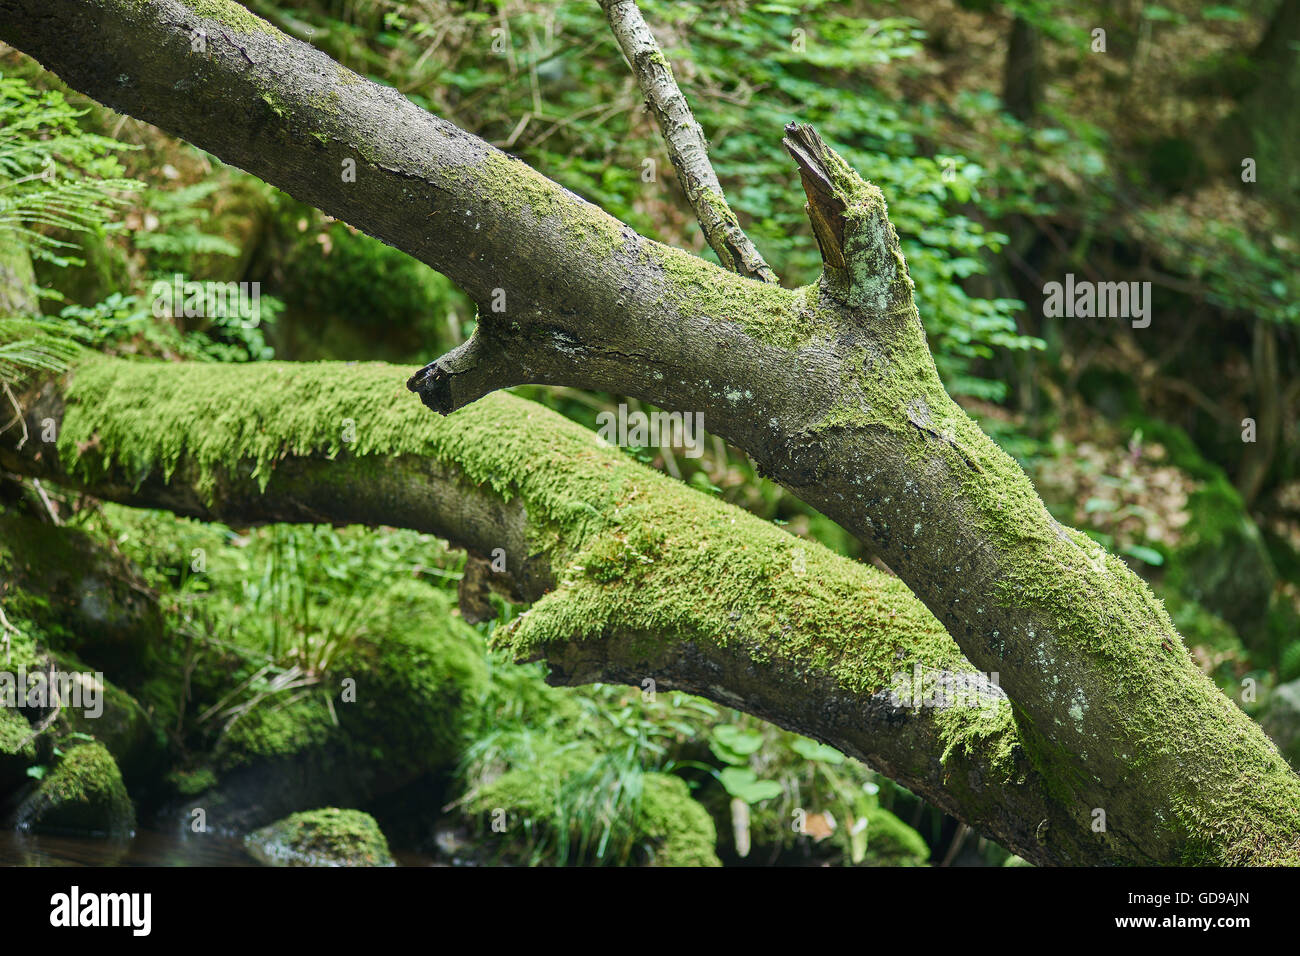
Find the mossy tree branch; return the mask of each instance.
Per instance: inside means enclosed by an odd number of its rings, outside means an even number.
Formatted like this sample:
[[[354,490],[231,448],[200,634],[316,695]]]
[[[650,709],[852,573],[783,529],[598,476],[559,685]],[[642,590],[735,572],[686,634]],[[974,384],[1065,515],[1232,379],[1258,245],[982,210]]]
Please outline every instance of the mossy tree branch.
[[[896,578],[834,554],[647,468],[554,412],[500,393],[444,419],[397,399],[406,372],[394,366],[326,364],[198,365],[90,359],[64,381],[49,380],[22,397],[34,434],[57,429],[59,443],[0,441],[0,467],[125,503],[238,526],[278,521],[401,526],[445,537],[483,560],[501,548],[506,568],[491,583],[531,607],[500,639],[520,659],[546,659],[552,683],[618,682],[695,693],[822,740],[874,767],[1035,863],[1088,863],[1110,858],[1107,843],[1086,827],[1087,811],[1057,803],[1022,748],[1006,696],[973,669],[937,621]],[[932,706],[891,699],[899,673],[911,680],[916,671],[959,686],[969,699]],[[1036,838],[1044,820],[1061,836],[1047,845]],[[191,427],[202,409],[210,411],[205,429]]]
[[[0,0],[0,36],[59,72],[68,83],[118,109],[151,121],[427,262],[457,281],[481,305],[476,343],[432,364],[410,382],[428,405],[446,413],[507,384],[538,382],[610,390],[675,410],[704,412],[706,427],[745,450],[765,472],[853,533],[894,569],[948,630],[977,669],[999,672],[1021,722],[1022,743],[1064,804],[1105,811],[1109,845],[1116,858],[1227,863],[1300,861],[1300,782],[1260,730],[1197,670],[1160,603],[1126,565],[1051,517],[1025,475],[946,394],[930,356],[903,257],[880,190],[864,182],[808,129],[790,134],[825,260],[821,281],[793,292],[737,276],[645,238],[512,158],[278,32],[226,0]],[[349,159],[357,166],[356,182],[342,182],[337,171]],[[196,29],[211,38],[201,53],[191,46]]]
[[[599,0],[609,25],[633,73],[646,102],[658,125],[680,183],[710,246],[724,267],[741,275],[767,282],[777,282],[776,275],[744,232],[726,199],[708,155],[707,141],[674,77],[672,69],[634,0]]]

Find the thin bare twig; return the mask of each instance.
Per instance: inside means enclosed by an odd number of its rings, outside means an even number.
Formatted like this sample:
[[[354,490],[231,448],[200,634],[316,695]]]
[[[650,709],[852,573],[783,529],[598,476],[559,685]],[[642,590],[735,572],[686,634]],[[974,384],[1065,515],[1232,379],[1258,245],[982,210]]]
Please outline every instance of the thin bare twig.
[[[2,606],[0,606],[0,635],[3,635],[3,642],[5,646],[6,662],[7,667],[10,660],[11,652],[10,633],[15,634],[21,637],[22,633],[19,629],[10,622],[5,614]]]
[[[964,823],[960,823],[955,833],[952,841],[944,858],[940,864],[941,867],[948,867],[952,865],[970,833],[971,833],[970,827]]]
[[[706,139],[674,77],[671,68],[634,0],[599,0],[613,33],[621,48],[663,136],[679,181],[709,243],[725,268],[751,278],[776,283],[776,275],[741,228],[735,214],[727,202],[708,156]]]
[[[33,478],[32,483],[52,523],[56,526],[62,526],[63,522],[56,513],[52,502],[42,485],[39,479]]]
[[[16,451],[21,451],[30,436],[22,410],[8,383],[2,383],[4,393],[16,413],[14,418],[0,430],[0,434],[6,431],[15,424],[20,424],[22,428],[22,438],[16,446]]]

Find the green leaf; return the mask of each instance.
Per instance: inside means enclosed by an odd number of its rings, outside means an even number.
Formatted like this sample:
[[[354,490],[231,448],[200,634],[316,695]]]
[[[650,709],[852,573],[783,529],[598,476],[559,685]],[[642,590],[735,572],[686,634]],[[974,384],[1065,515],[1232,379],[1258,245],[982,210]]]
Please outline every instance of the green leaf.
[[[1128,544],[1121,549],[1123,553],[1142,561],[1153,566],[1161,566],[1164,562],[1164,558],[1161,552],[1149,547],[1133,544]]]
[[[732,765],[742,765],[748,762],[748,757],[761,748],[762,736],[758,732],[741,728],[733,725],[721,725],[713,730],[710,742],[710,749],[721,760]]]
[[[833,765],[843,764],[845,758],[842,753],[831,747],[806,738],[799,738],[793,742],[791,746],[794,751],[808,760],[821,762]]]
[[[759,781],[753,771],[748,768],[728,767],[721,771],[720,779],[728,794],[751,805],[778,796],[782,791],[780,785],[773,781]]]

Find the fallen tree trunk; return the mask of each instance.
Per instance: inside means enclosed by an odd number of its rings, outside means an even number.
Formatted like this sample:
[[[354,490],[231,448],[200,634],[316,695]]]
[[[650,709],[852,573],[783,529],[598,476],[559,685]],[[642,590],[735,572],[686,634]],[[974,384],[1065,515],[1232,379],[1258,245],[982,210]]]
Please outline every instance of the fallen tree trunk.
[[[0,443],[0,466],[120,502],[238,526],[277,521],[401,526],[439,535],[487,560],[499,549],[505,570],[488,576],[518,601],[535,603],[502,638],[518,659],[547,659],[552,683],[619,682],[698,694],[824,741],[865,762],[1035,863],[1086,863],[1102,859],[1081,808],[1060,805],[1027,759],[1005,696],[967,662],[942,627],[899,581],[874,568],[851,561],[640,465],[558,414],[521,399],[499,394],[443,420],[399,399],[408,370],[386,365],[301,364],[201,365],[90,359],[64,382],[50,381],[22,397],[32,435],[59,433],[59,442]],[[949,685],[936,702],[905,699],[917,674]],[[1035,836],[1045,823],[1063,836],[1047,845]],[[207,408],[207,425],[192,428]]]
[[[806,128],[791,129],[787,145],[799,166],[825,268],[820,282],[795,292],[727,273],[679,250],[654,243],[489,145],[361,78],[224,0],[0,0],[0,35],[110,106],[153,122],[425,261],[457,281],[481,306],[475,337],[411,379],[426,404],[446,414],[506,385],[534,382],[604,389],[704,415],[708,429],[742,447],[766,473],[854,533],[887,562],[945,626],[977,669],[999,672],[1019,718],[1022,744],[1063,805],[1090,809],[1069,831],[1104,820],[1101,857],[1120,860],[1262,863],[1300,860],[1300,783],[1262,732],[1195,667],[1160,603],[1125,564],[1050,516],[1024,474],[948,397],[933,365],[884,198]],[[1051,845],[1060,831],[1041,827],[1036,838]],[[356,181],[339,176],[352,163]]]

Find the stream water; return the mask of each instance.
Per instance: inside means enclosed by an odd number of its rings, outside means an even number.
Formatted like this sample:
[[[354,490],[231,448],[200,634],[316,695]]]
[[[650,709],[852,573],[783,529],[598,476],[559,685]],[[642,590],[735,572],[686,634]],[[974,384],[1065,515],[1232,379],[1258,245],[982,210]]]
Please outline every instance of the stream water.
[[[260,865],[244,850],[238,839],[212,835],[193,835],[177,832],[139,830],[130,839],[112,839],[0,831],[0,866],[210,866],[231,867]],[[394,851],[393,856],[400,866],[428,866],[433,861],[423,855]]]

